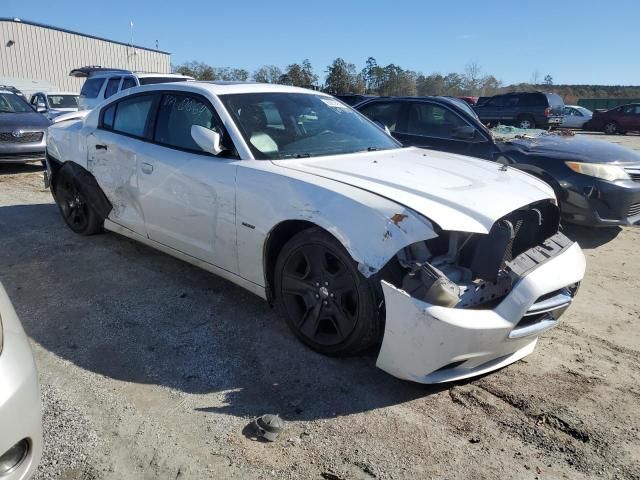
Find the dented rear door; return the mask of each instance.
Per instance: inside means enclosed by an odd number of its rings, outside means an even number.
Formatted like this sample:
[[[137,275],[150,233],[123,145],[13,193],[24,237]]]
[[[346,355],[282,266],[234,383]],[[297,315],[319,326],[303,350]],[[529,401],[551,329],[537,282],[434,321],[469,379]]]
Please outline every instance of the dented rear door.
[[[144,218],[139,200],[138,181],[137,171],[138,171],[136,150],[143,141],[122,135],[115,132],[102,129],[97,129],[87,137],[87,168],[94,176],[113,207],[108,219],[146,237]]]

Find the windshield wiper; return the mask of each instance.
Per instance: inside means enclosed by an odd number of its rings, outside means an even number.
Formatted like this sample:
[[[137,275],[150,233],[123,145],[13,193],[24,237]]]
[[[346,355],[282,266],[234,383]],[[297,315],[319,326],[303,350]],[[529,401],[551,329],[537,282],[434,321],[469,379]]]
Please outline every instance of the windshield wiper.
[[[294,158],[307,158],[311,157],[311,154],[307,153],[298,153],[294,155],[293,154]]]

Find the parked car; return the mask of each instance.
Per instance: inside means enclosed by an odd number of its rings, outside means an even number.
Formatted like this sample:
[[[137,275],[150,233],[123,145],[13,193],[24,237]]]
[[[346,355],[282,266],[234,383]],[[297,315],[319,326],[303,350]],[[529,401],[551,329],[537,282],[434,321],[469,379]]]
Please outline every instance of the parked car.
[[[465,102],[471,106],[475,106],[477,104],[479,97],[477,96],[458,96],[460,97],[455,97]]]
[[[99,67],[82,67],[71,71],[69,75],[79,78],[86,78],[81,90],[78,105],[80,110],[91,109],[106,99],[119,92],[136,86],[160,83],[179,82],[193,80],[193,78],[185,75],[164,73],[147,73],[133,72],[128,70]]]
[[[620,133],[621,134],[633,131],[640,131],[640,104],[628,104],[605,111],[594,110],[591,120],[584,125],[585,130],[598,131],[602,131],[607,134],[612,135]]]
[[[13,90],[0,87],[0,163],[18,163],[34,161],[44,161],[45,147],[45,133],[50,121],[40,114],[34,111],[27,101]]]
[[[57,116],[71,112],[78,111],[78,102],[79,96],[77,93],[67,92],[37,92],[31,96],[30,102],[33,108],[40,113],[46,116],[49,120],[53,120]]]
[[[555,325],[559,316],[570,303],[586,267],[581,249],[559,232],[559,214],[551,187],[532,176],[488,162],[404,147],[350,107],[328,95],[281,85],[185,82],[134,88],[118,94],[80,120],[59,123],[49,127],[48,166],[51,189],[65,223],[78,234],[92,234],[104,227],[209,270],[276,304],[295,335],[313,350],[330,355],[352,355],[382,343],[376,365],[399,378],[428,383],[466,378],[500,368],[532,352],[539,334]]]
[[[502,131],[497,136],[485,127],[461,100],[442,97],[388,97],[371,100],[358,104],[355,108],[368,117],[387,126],[392,135],[406,146],[414,146],[503,162],[544,180],[552,186],[558,199],[563,219],[568,222],[586,225],[640,225],[640,154],[619,145],[572,135],[557,135],[542,131],[519,131],[509,135]]]
[[[25,480],[31,477],[39,464],[42,452],[42,423],[38,375],[31,348],[28,340],[4,287],[0,284],[0,454],[0,477],[4,480]]]
[[[369,98],[375,98],[375,95],[353,94],[339,94],[334,96],[348,105],[354,105],[363,101]]]
[[[565,105],[561,97],[557,94],[541,92],[517,92],[487,97],[480,97],[474,108],[482,122],[494,126],[498,124],[511,125],[526,129],[535,128],[545,129],[561,125],[563,118]]]
[[[593,112],[585,108],[580,106],[569,105],[565,106],[564,113],[564,117],[560,126],[564,128],[581,129],[585,126],[583,125],[588,122],[592,118]]]

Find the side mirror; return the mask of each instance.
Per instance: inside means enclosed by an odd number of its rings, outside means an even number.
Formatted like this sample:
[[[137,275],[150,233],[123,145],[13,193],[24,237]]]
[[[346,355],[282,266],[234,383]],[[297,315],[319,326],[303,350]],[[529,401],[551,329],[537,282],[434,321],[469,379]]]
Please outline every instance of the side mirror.
[[[384,130],[387,135],[392,136],[391,132],[388,127],[379,120],[375,119],[377,120],[373,120],[373,123],[377,125],[380,129]]]
[[[197,125],[193,125],[191,128],[191,135],[196,144],[206,152],[216,155],[220,154],[223,150],[220,145],[221,137],[219,133],[205,127]]]
[[[463,140],[473,140],[476,135],[476,129],[471,126],[462,126],[453,129],[452,134],[452,138]]]

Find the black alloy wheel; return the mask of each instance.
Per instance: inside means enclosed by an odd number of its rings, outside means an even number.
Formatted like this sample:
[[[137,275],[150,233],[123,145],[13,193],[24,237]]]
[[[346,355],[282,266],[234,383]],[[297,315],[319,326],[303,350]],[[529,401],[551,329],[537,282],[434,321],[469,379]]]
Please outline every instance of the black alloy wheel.
[[[100,222],[97,215],[77,186],[74,178],[66,172],[62,173],[56,181],[55,198],[63,219],[70,229],[79,234],[86,235],[90,235],[99,231],[101,227]]]
[[[380,322],[375,300],[376,294],[373,282],[363,277],[355,263],[336,239],[320,229],[310,229],[297,235],[285,245],[276,265],[276,299],[290,327],[299,339],[312,348],[322,353],[332,355],[344,355],[355,354],[369,347],[376,341]]]

